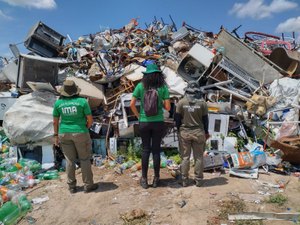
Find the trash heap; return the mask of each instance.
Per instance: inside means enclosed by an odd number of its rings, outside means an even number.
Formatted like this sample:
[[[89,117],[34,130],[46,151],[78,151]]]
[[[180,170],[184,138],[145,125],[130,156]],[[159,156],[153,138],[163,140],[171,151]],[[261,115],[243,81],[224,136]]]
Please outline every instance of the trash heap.
[[[0,202],[1,206],[0,211],[0,221],[4,224],[16,224],[28,211],[32,210],[31,200],[28,200],[26,192],[29,189],[40,183],[41,180],[47,180],[58,179],[59,177],[58,171],[54,169],[46,171],[42,169],[42,165],[38,162],[36,160],[18,157],[18,150],[17,146],[12,146],[8,139],[2,130],[0,133],[1,140],[0,141],[1,145],[0,158]]]
[[[195,80],[199,82],[209,109],[209,130],[211,137],[207,142],[205,162],[205,169],[228,168],[230,175],[257,179],[259,168],[288,174],[299,171],[300,148],[299,143],[299,92],[300,54],[297,50],[298,44],[294,38],[280,37],[259,32],[248,32],[241,38],[235,29],[229,33],[224,27],[216,34],[194,28],[184,22],[179,29],[170,17],[171,23],[167,24],[162,20],[155,19],[143,29],[139,27],[138,19],[133,19],[122,28],[105,30],[80,37],[75,41],[67,34],[67,38],[41,22],[33,26],[24,43],[30,54],[21,54],[15,45],[10,46],[16,59],[3,61],[0,76],[5,91],[16,97],[20,95],[30,103],[35,98],[34,105],[44,104],[52,101],[58,96],[56,91],[65,79],[73,79],[82,91],[80,95],[88,98],[95,121],[91,129],[91,136],[93,140],[94,164],[99,167],[106,165],[113,167],[119,165],[117,172],[133,166],[140,168],[134,162],[139,161],[128,157],[121,161],[118,157],[129,153],[120,153],[122,142],[127,140],[138,139],[138,122],[131,111],[129,105],[133,90],[142,77],[142,73],[147,65],[153,63],[160,65],[170,90],[172,105],[172,110],[165,113],[166,129],[162,147],[178,149],[178,138],[173,119],[176,103],[184,94],[184,90],[188,81]],[[22,124],[22,128],[12,120],[13,110],[19,105],[18,111],[26,119],[26,103],[23,107],[16,101],[4,114],[4,128],[10,140],[16,144],[28,144],[34,131],[31,125]],[[50,142],[53,131],[51,127],[51,114],[44,115],[42,133],[33,142],[38,143]],[[19,138],[13,130],[21,130],[27,138]],[[167,156],[163,163],[173,168],[174,164],[169,161]],[[45,91],[52,94],[43,95],[43,101],[38,97]],[[26,132],[27,127],[31,132]]]

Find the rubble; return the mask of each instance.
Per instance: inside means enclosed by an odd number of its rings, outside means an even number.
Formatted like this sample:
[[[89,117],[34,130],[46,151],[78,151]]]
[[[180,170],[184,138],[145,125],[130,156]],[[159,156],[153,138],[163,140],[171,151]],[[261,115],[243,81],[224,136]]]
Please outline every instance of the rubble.
[[[72,79],[82,89],[80,96],[87,98],[95,121],[90,132],[93,142],[93,161],[95,166],[101,168],[114,168],[117,175],[122,175],[124,170],[130,169],[134,177],[138,177],[137,171],[140,167],[140,141],[137,127],[139,123],[130,110],[129,103],[135,86],[142,78],[142,73],[148,64],[155,63],[160,65],[170,91],[173,108],[164,114],[166,123],[163,147],[177,149],[173,155],[162,154],[161,167],[167,167],[176,179],[179,161],[171,157],[178,156],[178,137],[173,121],[173,114],[176,103],[183,95],[188,81],[195,80],[200,84],[209,108],[209,131],[211,138],[207,141],[205,161],[205,170],[225,169],[229,175],[246,178],[257,179],[260,172],[259,168],[269,166],[271,171],[285,170],[289,172],[300,172],[294,165],[299,165],[299,88],[299,57],[298,45],[295,41],[283,40],[276,36],[257,32],[246,32],[244,38],[237,37],[223,28],[217,34],[198,30],[184,23],[178,30],[174,22],[166,25],[163,21],[155,20],[144,29],[138,27],[138,19],[133,19],[121,29],[111,29],[82,36],[75,40],[65,37],[40,21],[31,29],[24,43],[30,54],[19,53],[15,46],[11,46],[15,57],[12,61],[1,58],[3,65],[0,69],[1,91],[3,98],[0,98],[4,130],[12,145],[37,145],[52,144],[53,133],[51,108],[58,95],[57,90],[65,79]],[[47,180],[47,174],[41,173],[40,177]],[[292,164],[283,167],[285,161]],[[54,172],[53,177],[57,178],[58,174]]]

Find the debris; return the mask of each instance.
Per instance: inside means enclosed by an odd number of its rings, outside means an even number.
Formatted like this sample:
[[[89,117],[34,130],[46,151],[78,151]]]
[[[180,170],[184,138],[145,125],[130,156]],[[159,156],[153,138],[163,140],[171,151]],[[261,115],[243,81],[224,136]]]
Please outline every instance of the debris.
[[[188,203],[184,200],[183,200],[179,202],[178,201],[178,205],[181,207],[179,208],[182,208]]]
[[[47,196],[42,196],[44,197],[40,197],[34,198],[31,200],[33,204],[41,204],[49,200],[49,197]]]
[[[260,204],[263,200],[264,202],[264,196],[262,196],[257,194],[253,194],[239,193],[238,195],[240,199],[250,202],[255,202],[253,203]]]
[[[34,218],[30,216],[26,216],[25,218],[29,224],[35,224],[37,220]]]
[[[229,213],[228,218],[230,221],[241,220],[279,220],[292,221],[297,222],[299,219],[300,213],[279,213],[265,212],[267,213],[261,212],[247,212],[249,213],[230,214]]]
[[[240,169],[232,168],[229,170],[229,174],[235,176],[245,178],[253,179],[257,179],[258,177],[258,171],[257,167],[256,169]]]
[[[122,213],[121,218],[126,222],[128,222],[141,219],[146,219],[148,217],[146,212],[144,210],[140,209],[135,209],[131,211],[123,214]]]

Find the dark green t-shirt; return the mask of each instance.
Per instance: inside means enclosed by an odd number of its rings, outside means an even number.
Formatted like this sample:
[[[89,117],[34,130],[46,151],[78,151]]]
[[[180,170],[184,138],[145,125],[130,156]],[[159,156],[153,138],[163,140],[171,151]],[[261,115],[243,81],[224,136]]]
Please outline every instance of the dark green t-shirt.
[[[87,115],[91,115],[91,110],[86,99],[84,98],[79,97],[75,97],[73,98],[62,98],[57,100],[54,105],[53,114],[54,117],[59,117],[61,118],[59,128],[59,133],[87,133],[88,129],[86,125],[87,122],[86,117]]]
[[[195,100],[195,102],[191,102],[186,98],[188,97],[183,97],[177,104],[176,109],[176,113],[179,113],[182,117],[182,123],[181,127],[184,129],[195,129],[199,128],[202,130],[204,129],[202,120],[202,116],[204,116],[208,114],[208,110],[206,102],[203,99]]]
[[[158,106],[158,114],[154,116],[146,116],[145,112],[144,111],[144,96],[145,90],[142,83],[139,83],[136,87],[133,93],[133,96],[141,101],[140,110],[140,116],[139,121],[142,122],[159,122],[164,121],[163,110],[163,101],[169,99],[169,92],[167,86],[165,85],[157,89],[158,93],[158,99],[159,97]]]

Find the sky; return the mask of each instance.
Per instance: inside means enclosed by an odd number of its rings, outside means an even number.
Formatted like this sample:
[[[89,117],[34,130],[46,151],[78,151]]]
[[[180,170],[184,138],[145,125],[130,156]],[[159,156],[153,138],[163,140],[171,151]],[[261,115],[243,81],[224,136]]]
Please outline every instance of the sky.
[[[10,58],[12,54],[9,48],[9,44],[16,44],[22,53],[27,53],[23,43],[31,27],[35,24],[40,21],[64,36],[68,35],[72,40],[76,40],[81,36],[96,33],[106,28],[118,29],[126,25],[133,18],[138,18],[139,27],[144,29],[146,24],[151,23],[155,17],[158,19],[162,18],[166,24],[172,23],[169,16],[170,14],[173,19],[177,27],[181,27],[183,22],[198,29],[209,32],[218,33],[221,26],[230,31],[239,26],[242,25],[237,31],[242,38],[245,32],[250,31],[256,31],[281,36],[281,32],[290,37],[294,31],[300,42],[300,0],[183,0],[150,0],[146,1],[142,0],[68,0],[0,0],[0,56]]]

